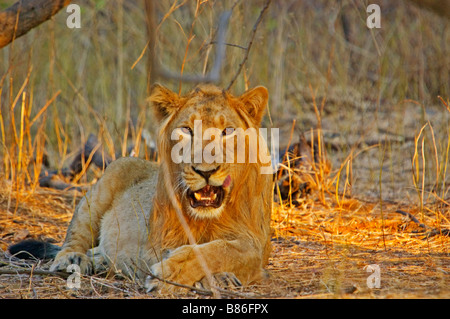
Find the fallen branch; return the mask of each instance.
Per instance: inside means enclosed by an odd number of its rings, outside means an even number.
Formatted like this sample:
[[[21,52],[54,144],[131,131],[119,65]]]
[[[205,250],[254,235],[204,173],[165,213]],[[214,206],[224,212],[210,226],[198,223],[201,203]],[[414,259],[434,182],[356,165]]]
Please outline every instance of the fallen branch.
[[[407,217],[412,221],[417,224],[418,224],[419,227],[426,229],[428,228],[428,226],[422,223],[413,215],[411,213],[400,210],[396,210],[395,212]]]
[[[67,183],[60,178],[60,176],[67,178],[76,183],[76,176],[85,173],[89,165],[92,163],[101,169],[105,169],[112,161],[111,157],[100,150],[100,144],[95,135],[91,134],[85,144],[77,153],[68,168],[64,168],[60,171],[56,170],[45,170],[40,174],[39,181],[39,185],[42,187],[46,187],[61,190],[72,190],[74,189],[80,191],[80,188]]]
[[[56,272],[43,270],[29,269],[15,269],[17,270],[9,269],[0,269],[0,275],[20,275],[24,274],[29,275],[54,276],[64,278],[62,279],[67,279],[71,274],[72,273],[60,272]]]
[[[426,235],[422,238],[423,240],[428,239],[437,235],[441,235],[443,236],[450,237],[450,229],[446,229],[432,228],[428,226],[423,223],[420,223],[418,219],[413,215],[411,213],[400,210],[396,210],[395,212],[403,215],[406,216],[420,227],[424,229],[421,233],[421,235]],[[424,233],[426,229],[430,229],[431,230],[425,233]]]
[[[443,236],[450,237],[450,229],[438,229],[436,228],[426,233],[424,238],[422,239],[428,239],[437,235],[441,235]]]

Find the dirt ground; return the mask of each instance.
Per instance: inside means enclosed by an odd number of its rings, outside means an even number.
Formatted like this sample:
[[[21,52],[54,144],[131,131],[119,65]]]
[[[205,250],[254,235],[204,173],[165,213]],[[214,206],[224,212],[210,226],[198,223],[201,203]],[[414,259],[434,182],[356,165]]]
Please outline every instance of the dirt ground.
[[[395,212],[399,209],[413,213],[417,208],[392,203],[384,204],[382,213],[379,203],[371,203],[350,199],[340,202],[340,207],[326,207],[317,200],[307,199],[297,208],[280,207],[276,203],[273,214],[273,251],[267,268],[270,275],[268,279],[255,285],[240,289],[232,288],[219,295],[229,298],[450,298],[450,237],[432,233],[434,215],[427,213],[424,217],[431,227],[424,232],[416,223]],[[103,276],[82,277],[80,289],[68,289],[66,278],[39,273],[48,269],[51,262],[27,262],[10,257],[6,252],[8,245],[26,238],[37,238],[61,244],[74,207],[79,197],[75,192],[71,194],[52,190],[38,189],[34,194],[28,195],[1,192],[0,197],[0,298],[200,298],[211,298],[182,288],[175,292],[161,291],[147,294],[139,284],[123,278],[107,278]],[[374,280],[374,267],[379,267],[379,289]]]

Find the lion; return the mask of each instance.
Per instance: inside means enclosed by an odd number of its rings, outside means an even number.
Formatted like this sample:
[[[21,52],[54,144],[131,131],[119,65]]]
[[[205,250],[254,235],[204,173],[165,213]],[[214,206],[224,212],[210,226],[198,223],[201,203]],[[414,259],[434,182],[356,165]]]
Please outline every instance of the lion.
[[[262,168],[271,164],[258,161],[242,161],[212,161],[206,156],[199,160],[196,156],[205,151],[212,140],[216,142],[215,155],[231,150],[236,151],[233,158],[239,157],[238,140],[235,136],[238,128],[245,130],[259,128],[268,102],[268,90],[261,86],[248,90],[238,97],[211,84],[200,85],[192,91],[184,95],[177,94],[159,84],[154,84],[149,98],[159,125],[158,144],[159,163],[131,157],[118,159],[109,165],[100,179],[77,205],[62,247],[50,244],[20,243],[8,249],[12,253],[22,250],[45,252],[47,258],[54,258],[50,271],[67,271],[68,265],[77,264],[82,273],[89,274],[105,266],[112,271],[145,281],[146,287],[150,290],[161,286],[161,279],[191,286],[204,285],[216,279],[237,285],[245,285],[263,279],[267,274],[265,269],[271,249],[270,227],[273,187],[273,175],[261,173]],[[181,141],[191,141],[209,129],[221,132],[210,139],[201,139],[200,143],[182,143],[185,151],[183,161],[174,160],[174,150]],[[250,139],[247,135],[243,149],[248,151]],[[200,129],[194,125],[201,119]]]

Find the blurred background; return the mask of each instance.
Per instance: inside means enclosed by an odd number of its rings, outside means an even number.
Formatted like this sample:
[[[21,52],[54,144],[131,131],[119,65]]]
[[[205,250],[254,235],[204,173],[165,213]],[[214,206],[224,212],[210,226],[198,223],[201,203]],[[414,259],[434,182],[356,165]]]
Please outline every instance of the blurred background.
[[[450,142],[450,113],[446,108],[450,93],[450,34],[449,19],[405,1],[377,1],[273,0],[261,16],[267,0],[238,1],[155,0],[156,38],[154,62],[175,74],[207,74],[214,64],[218,24],[222,13],[232,10],[227,27],[225,56],[217,85],[226,88],[232,83],[231,90],[235,95],[257,85],[266,85],[270,94],[269,111],[263,126],[281,128],[280,148],[298,141],[301,131],[309,141],[312,132],[319,132],[331,167],[330,176],[339,176],[337,188],[353,196],[378,199],[416,201],[418,191],[434,192],[442,199],[448,198],[448,161]],[[196,84],[150,75],[151,58],[148,47],[147,11],[144,1],[96,1],[78,0],[73,2],[81,7],[81,29],[69,29],[65,23],[69,15],[64,9],[51,19],[0,51],[0,98],[2,133],[2,172],[7,178],[18,179],[24,185],[36,185],[37,163],[46,162],[49,167],[62,170],[92,133],[97,137],[104,153],[112,157],[127,155],[130,145],[134,146],[134,155],[148,157],[148,147],[156,126],[146,101],[149,86],[155,81],[183,94]],[[381,28],[369,29],[366,24],[368,4],[379,4],[381,9]],[[10,7],[15,1],[0,0],[0,10]],[[243,69],[238,68],[248,54]],[[294,119],[296,128],[291,134]]]

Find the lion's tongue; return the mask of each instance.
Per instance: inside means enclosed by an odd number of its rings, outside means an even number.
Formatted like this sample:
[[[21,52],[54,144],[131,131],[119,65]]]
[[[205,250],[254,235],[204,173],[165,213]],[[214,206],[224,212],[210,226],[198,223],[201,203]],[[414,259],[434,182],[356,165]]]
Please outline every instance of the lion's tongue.
[[[224,181],[224,182],[222,186],[223,187],[228,187],[231,183],[231,177],[229,174]]]

